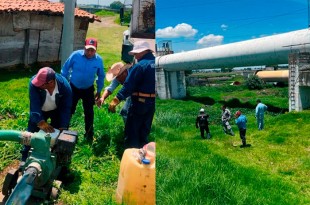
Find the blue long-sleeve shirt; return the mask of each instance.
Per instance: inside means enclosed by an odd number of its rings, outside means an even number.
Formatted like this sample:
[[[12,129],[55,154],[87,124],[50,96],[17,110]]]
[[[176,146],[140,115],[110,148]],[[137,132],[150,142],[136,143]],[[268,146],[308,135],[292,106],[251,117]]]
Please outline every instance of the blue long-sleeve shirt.
[[[150,52],[149,52],[140,59],[137,64],[136,64],[132,67],[130,72],[125,81],[123,86],[116,95],[119,100],[124,100],[135,92],[139,92],[151,94],[155,94],[155,56]]]
[[[113,92],[121,83],[115,79],[113,79],[111,83],[109,83],[111,84],[107,86],[106,85],[105,90],[107,90],[112,93],[113,93]]]
[[[85,57],[84,50],[78,50],[73,52],[63,65],[61,72],[62,75],[66,78],[76,87],[80,89],[86,89],[92,86],[96,79],[97,87],[97,93],[101,93],[104,85],[105,72],[104,71],[104,66],[102,58],[96,53],[94,57],[90,58]]]
[[[262,118],[264,117],[264,113],[267,109],[267,106],[266,105],[262,103],[258,103],[256,107],[255,117],[256,116],[258,118]]]
[[[247,119],[245,115],[240,115],[235,121],[235,122],[237,125],[239,129],[246,129],[246,127]]]
[[[68,128],[71,116],[72,98],[72,93],[71,88],[68,82],[64,77],[59,74],[56,73],[55,77],[58,88],[59,93],[57,93],[55,97],[56,99],[56,105],[58,110],[59,108],[60,112],[60,123],[59,121],[60,128]],[[36,76],[33,76],[30,81],[29,86],[30,109],[30,121],[36,124],[40,122],[42,120],[44,120],[43,115],[42,107],[46,99],[46,91],[39,88],[35,86],[31,83],[32,79]]]

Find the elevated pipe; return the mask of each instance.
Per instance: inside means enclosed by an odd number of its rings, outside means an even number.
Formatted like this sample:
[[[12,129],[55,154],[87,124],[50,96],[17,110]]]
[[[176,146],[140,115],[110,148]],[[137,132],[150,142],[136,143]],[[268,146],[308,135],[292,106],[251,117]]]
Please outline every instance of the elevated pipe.
[[[234,43],[201,49],[200,49],[157,57],[155,61],[156,68],[161,68],[167,71],[180,71],[187,70],[206,69],[248,66],[266,65],[287,64],[288,62],[288,54],[294,52],[305,52],[310,50],[310,33],[309,29],[304,29],[291,32],[260,38]]]

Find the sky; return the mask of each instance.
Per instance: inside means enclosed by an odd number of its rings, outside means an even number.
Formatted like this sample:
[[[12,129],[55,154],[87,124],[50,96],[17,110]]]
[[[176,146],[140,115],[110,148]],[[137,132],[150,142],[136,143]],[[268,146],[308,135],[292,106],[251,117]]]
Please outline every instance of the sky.
[[[160,47],[161,42],[171,41],[172,49],[175,53],[203,48],[236,42],[247,40],[308,28],[309,23],[308,6],[308,0],[189,0],[156,0],[156,41]]]

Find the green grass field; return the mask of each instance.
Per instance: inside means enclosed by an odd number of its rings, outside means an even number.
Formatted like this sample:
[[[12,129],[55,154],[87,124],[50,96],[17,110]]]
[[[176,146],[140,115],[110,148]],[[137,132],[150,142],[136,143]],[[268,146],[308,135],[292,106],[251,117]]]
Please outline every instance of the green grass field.
[[[310,204],[310,185],[309,180],[310,168],[309,147],[310,143],[309,136],[310,111],[286,113],[282,111],[288,108],[287,88],[270,88],[258,91],[249,91],[244,87],[222,85],[218,87],[188,87],[187,90],[189,94],[185,100],[158,100],[156,106],[156,114],[154,126],[157,146],[156,183],[157,204],[202,204],[233,204],[273,204],[277,205],[288,204]],[[240,109],[248,118],[247,141],[252,147],[240,149],[241,141],[234,119],[230,121],[235,133],[234,137],[224,134],[221,127],[221,106],[225,102],[233,113]],[[201,139],[199,130],[195,128],[195,120],[200,108],[204,108],[210,116],[210,129],[212,136],[211,140],[205,140]],[[254,114],[255,102],[258,97],[277,112],[268,111],[265,117],[265,130],[258,131]],[[237,147],[232,146],[232,142],[238,145]]]
[[[99,204],[115,204],[115,194],[118,178],[120,159],[122,154],[123,122],[121,116],[117,114],[108,113],[105,105],[101,109],[95,108],[95,120],[94,124],[95,130],[95,140],[92,146],[88,144],[83,140],[84,128],[83,110],[79,102],[77,110],[71,121],[71,129],[79,132],[79,140],[73,155],[72,162],[70,166],[75,181],[68,183],[64,183],[58,204]],[[12,130],[26,130],[29,112],[28,84],[31,76],[34,75],[39,68],[32,67],[31,71],[27,70],[15,71],[2,71],[0,77],[0,123],[1,129]],[[128,27],[115,25],[111,27],[106,27],[99,23],[94,24],[90,24],[87,36],[98,38],[98,53],[103,57],[106,72],[112,64],[121,60],[121,46],[123,37],[122,34]],[[20,153],[21,145],[13,142],[2,142],[0,144],[0,156],[1,160],[0,165],[0,170],[2,170],[14,161],[20,159]],[[106,101],[108,102],[113,98],[111,97]],[[4,179],[2,177],[1,188]],[[116,109],[121,109],[121,105]],[[54,69],[59,70],[55,67]]]

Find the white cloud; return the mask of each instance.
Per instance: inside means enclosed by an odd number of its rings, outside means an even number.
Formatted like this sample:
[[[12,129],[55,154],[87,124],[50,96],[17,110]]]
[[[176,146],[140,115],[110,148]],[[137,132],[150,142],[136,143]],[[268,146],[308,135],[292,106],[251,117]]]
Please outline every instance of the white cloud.
[[[228,27],[227,25],[223,24],[221,26],[222,30],[226,31]]]
[[[156,32],[156,37],[159,38],[171,38],[188,37],[192,37],[199,31],[196,29],[192,28],[192,26],[188,24],[184,23],[182,23],[177,25],[173,28],[174,27],[167,27],[163,29],[158,29]]]
[[[220,45],[222,44],[224,37],[220,35],[208,34],[210,35],[205,36],[198,40],[197,44],[202,46],[205,47],[210,47]]]

